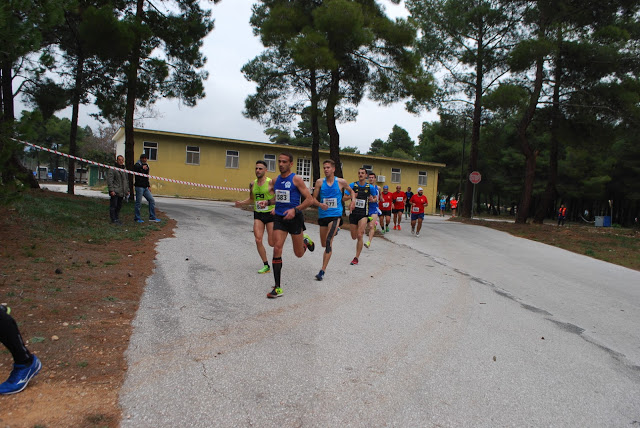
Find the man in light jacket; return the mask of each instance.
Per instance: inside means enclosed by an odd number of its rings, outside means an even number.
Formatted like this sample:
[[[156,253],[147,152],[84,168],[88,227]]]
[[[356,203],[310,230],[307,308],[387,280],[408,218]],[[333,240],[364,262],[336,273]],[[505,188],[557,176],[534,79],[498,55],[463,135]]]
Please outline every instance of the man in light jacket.
[[[107,175],[107,181],[110,198],[110,217],[113,224],[121,225],[122,224],[119,218],[119,215],[124,197],[129,196],[129,186],[127,174],[124,171],[124,157],[120,154],[116,159],[116,169],[109,169]]]

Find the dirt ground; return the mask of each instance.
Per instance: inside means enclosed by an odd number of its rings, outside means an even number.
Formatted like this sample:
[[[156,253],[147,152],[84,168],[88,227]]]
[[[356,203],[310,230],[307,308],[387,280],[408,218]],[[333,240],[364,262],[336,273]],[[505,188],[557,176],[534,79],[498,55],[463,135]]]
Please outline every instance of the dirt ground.
[[[9,304],[29,349],[41,359],[44,368],[19,395],[0,396],[0,427],[117,427],[121,416],[117,395],[127,367],[124,356],[132,330],[131,323],[136,313],[147,277],[152,273],[156,241],[172,235],[175,224],[174,220],[160,230],[151,232],[140,241],[121,240],[104,245],[81,242],[40,241],[34,246],[16,213],[6,208],[0,208],[0,302]],[[0,383],[9,375],[13,361],[10,354],[3,346],[0,352]]]

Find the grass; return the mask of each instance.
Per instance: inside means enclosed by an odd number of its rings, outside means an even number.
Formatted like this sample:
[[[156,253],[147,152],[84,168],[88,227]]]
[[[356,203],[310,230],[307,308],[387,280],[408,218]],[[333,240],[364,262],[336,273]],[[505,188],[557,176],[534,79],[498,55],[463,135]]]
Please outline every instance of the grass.
[[[16,201],[12,205],[20,218],[32,232],[34,239],[46,236],[53,236],[58,239],[72,242],[79,241],[101,244],[115,240],[129,239],[137,241],[144,237],[150,230],[160,230],[163,223],[150,223],[138,224],[124,220],[124,227],[114,227],[109,220],[109,201],[95,198],[76,197],[44,191],[27,191]],[[124,203],[121,212],[121,219],[133,219],[134,203]],[[27,256],[34,257],[35,244],[28,248],[23,248]],[[41,258],[36,258],[34,262],[42,262]]]

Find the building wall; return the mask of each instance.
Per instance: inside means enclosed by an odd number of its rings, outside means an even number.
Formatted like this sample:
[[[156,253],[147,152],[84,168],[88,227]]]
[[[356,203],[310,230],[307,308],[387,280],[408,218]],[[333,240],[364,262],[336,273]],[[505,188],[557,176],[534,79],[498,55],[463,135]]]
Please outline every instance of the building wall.
[[[144,148],[144,142],[157,143],[157,158],[148,160],[152,175],[171,179],[216,186],[248,189],[248,185],[255,178],[254,169],[256,160],[265,160],[265,154],[275,158],[274,170],[267,174],[273,178],[278,174],[277,161],[278,154],[284,151],[290,151],[294,157],[293,171],[298,173],[298,158],[305,159],[310,165],[311,159],[311,150],[307,148],[202,136],[136,129],[135,134],[135,153],[137,161]],[[442,164],[341,153],[344,177],[349,182],[357,180],[357,170],[364,165],[369,165],[378,176],[385,176],[386,180],[377,184],[389,186],[390,191],[394,191],[397,184],[405,191],[409,185],[416,194],[417,187],[422,187],[429,201],[426,213],[434,213],[437,191],[437,176]],[[246,198],[247,194],[236,190],[212,189],[151,179],[152,190],[156,195],[191,197],[232,201]],[[187,164],[187,146],[199,147],[199,165]],[[117,154],[124,154],[124,133],[122,129],[113,137],[117,144]],[[232,168],[226,167],[227,151],[236,151],[238,155],[237,167]],[[426,172],[426,185],[418,186],[419,172]],[[394,182],[392,168],[399,168],[399,183]],[[320,151],[320,162],[329,158],[329,151]]]

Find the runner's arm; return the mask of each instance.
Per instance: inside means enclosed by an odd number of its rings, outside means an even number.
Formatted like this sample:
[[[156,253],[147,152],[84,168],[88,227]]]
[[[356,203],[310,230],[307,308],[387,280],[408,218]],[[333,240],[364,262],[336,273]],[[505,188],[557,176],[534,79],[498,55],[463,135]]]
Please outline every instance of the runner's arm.
[[[253,183],[250,183],[249,188],[249,198],[246,199],[242,201],[236,201],[235,203],[235,207],[239,207],[243,205],[247,205],[252,203],[253,201],[253,194],[252,190],[253,186]]]
[[[320,190],[322,185],[322,179],[318,179],[315,184],[313,198],[314,200],[313,205],[322,208],[323,210],[327,210],[328,209],[328,205],[321,202],[319,198],[320,194]]]
[[[355,193],[351,187],[349,185],[346,180],[345,180],[341,178],[340,177],[339,182],[342,194],[344,194],[345,189],[349,194],[349,196],[343,196],[343,201],[350,200],[350,206],[349,210],[352,211],[355,207],[355,201],[356,197]]]

